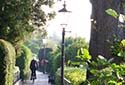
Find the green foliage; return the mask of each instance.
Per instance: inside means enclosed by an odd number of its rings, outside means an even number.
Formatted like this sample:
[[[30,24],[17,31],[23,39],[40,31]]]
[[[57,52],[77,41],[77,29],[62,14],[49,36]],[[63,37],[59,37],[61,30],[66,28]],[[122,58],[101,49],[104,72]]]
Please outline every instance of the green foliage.
[[[81,85],[86,79],[86,73],[87,69],[85,68],[79,68],[69,67],[65,67],[64,71],[65,75],[64,73],[66,79],[68,79],[71,83],[71,85]],[[57,79],[56,77],[56,85],[60,85],[61,81],[60,83],[60,77],[59,79],[60,75],[60,69],[58,69],[56,73],[57,77],[56,75]]]
[[[21,77],[23,80],[28,78],[30,75],[30,67],[29,69],[30,65],[30,62],[32,58],[32,53],[30,49],[25,46],[21,44],[20,46],[21,50],[21,54],[18,58],[17,56],[16,62],[16,66],[19,66],[21,73]]]
[[[119,65],[114,64],[116,63],[111,63],[111,60],[113,59],[108,60],[103,57],[104,56],[99,56],[97,59],[97,61],[92,61],[91,63],[91,67],[89,67],[89,70],[91,74],[87,80],[86,82],[90,81],[89,82],[89,84],[94,85],[98,85],[96,84],[103,85],[123,85],[124,81],[124,79],[125,71],[124,73],[125,68],[125,64],[123,63],[122,65],[122,63]]]
[[[47,20],[48,20],[48,17],[50,19],[54,17],[55,16],[55,12],[51,12],[46,14],[46,12],[42,10],[41,9],[42,4],[43,5],[47,5],[51,6],[55,3],[53,3],[54,0],[49,1],[49,2],[48,4],[48,0],[38,0],[34,3],[33,7],[32,20],[33,25],[38,26],[36,27],[44,26],[45,25]]]
[[[80,61],[78,60],[80,59],[76,58],[78,49],[82,48],[86,48],[87,49],[88,48],[88,44],[85,40],[85,38],[77,37],[79,38],[70,38],[70,37],[66,39],[65,46],[66,44],[65,49],[65,61],[67,64],[68,60],[75,61]]]
[[[112,78],[113,73],[112,75],[113,72],[112,68],[108,67],[100,70],[95,70],[93,69],[90,71],[94,76],[91,82],[92,82],[92,85],[94,85],[94,82],[99,83],[97,84],[102,85],[106,83],[107,83],[107,80],[108,82],[111,78],[114,79],[114,77]]]
[[[125,53],[122,49],[118,54],[118,56],[125,58],[123,57],[125,57]]]
[[[70,62],[73,63],[75,62],[77,63],[79,62],[76,62],[78,59],[77,57],[76,59],[77,51],[77,50],[81,48],[81,47],[86,48],[88,48],[88,44],[85,40],[84,38],[80,38],[80,37],[75,38],[69,37],[70,38],[66,38],[65,41],[65,65],[70,65],[68,64],[70,60],[74,60],[74,62]],[[55,76],[57,69],[60,68],[61,64],[61,44],[60,42],[58,46],[57,44],[57,48],[54,49],[49,55],[50,55],[48,59],[49,61],[49,67],[51,67],[49,73],[50,75]],[[81,64],[77,64],[79,65]]]
[[[56,85],[60,85],[61,83],[61,69],[59,67],[55,74],[55,83]]]
[[[124,21],[121,21],[119,19],[120,22],[118,25],[119,28],[125,28],[125,25],[123,24],[125,21],[125,15],[123,14],[118,13],[114,10],[110,8],[105,11],[105,12],[118,20],[118,19],[120,18]],[[123,8],[124,8],[124,7],[123,6]]]
[[[125,40],[123,39],[120,44],[121,48],[120,53],[119,51],[118,56],[123,57],[124,61],[125,59]]]
[[[72,85],[79,85],[86,80],[86,74],[87,68],[82,68],[81,70],[81,68],[67,67],[65,69],[65,76],[70,82],[71,80]]]
[[[125,64],[115,65],[117,64],[112,64],[111,66],[113,69],[115,73],[116,71],[116,75],[118,78],[119,79],[123,80],[123,78],[125,74],[124,69],[125,71]]]
[[[123,85],[123,84],[122,80],[121,82],[118,82],[111,80],[108,82],[108,85]]]
[[[52,65],[51,68],[52,68],[51,71],[51,75],[55,75],[56,72],[59,67],[60,69],[61,63],[61,54],[59,53],[57,54],[53,57]]]
[[[116,11],[110,8],[111,9],[107,9],[106,12],[108,14],[114,17],[114,18],[118,18],[119,15],[118,15]]]
[[[118,54],[120,50],[120,41],[116,35],[114,37],[114,41],[113,42],[109,41],[108,41],[111,46],[110,45],[110,50],[112,54],[112,56],[116,56],[114,57],[118,56]]]
[[[86,48],[82,49],[84,48],[80,48],[77,52],[77,54],[76,58],[80,59],[78,60],[80,61],[73,61],[69,60],[68,63],[68,65],[73,66],[81,67],[80,66],[82,65],[87,68],[88,67],[88,63],[90,63],[91,57],[91,56]]]
[[[117,85],[116,81],[110,80],[108,83],[108,85]]]
[[[125,47],[125,40],[122,40],[121,43],[122,46]]]
[[[48,4],[48,0],[36,0],[38,1],[34,0],[11,0],[7,1],[5,0],[1,0],[0,3],[0,29],[1,27],[0,34],[0,38],[3,39],[4,39],[14,44],[14,46],[17,42],[24,41],[28,38],[27,37],[31,36],[32,32],[38,28],[38,27],[46,25],[47,20],[47,16],[46,18],[47,15],[49,19],[50,18],[54,17],[54,11],[53,13],[45,14],[45,13],[42,9],[41,11],[41,6],[43,5],[47,5],[52,6],[54,4],[53,1],[54,0],[49,1],[49,2]],[[45,34],[45,32],[46,31],[42,30],[42,34]]]
[[[0,39],[0,83],[1,81],[0,85],[13,85],[14,73],[15,59],[15,50],[13,46],[8,42],[4,40]]]
[[[85,39],[85,38],[78,37],[74,38],[73,37],[69,37],[65,39],[65,47],[72,47],[70,46],[74,47],[73,46],[77,48],[83,48],[81,47],[88,48],[88,44]]]
[[[27,42],[24,42],[24,46],[25,44],[28,48],[32,49],[31,50],[34,54],[38,54],[40,48],[41,48],[40,44],[41,45],[42,40],[29,39]]]
[[[112,58],[108,60],[103,57],[104,56],[99,55],[97,59],[95,60],[97,61],[92,61],[91,64],[91,68],[90,66],[88,70],[90,71],[91,75],[90,74],[89,78],[86,79],[88,80],[87,83],[89,80],[89,84],[94,85],[98,85],[96,84],[103,85],[123,85],[125,81],[124,78],[125,80],[124,74],[125,76],[125,71],[124,73],[125,68],[124,59],[123,60],[118,63],[120,64],[112,63],[113,59],[114,58]],[[124,58],[124,54],[122,54],[122,52],[124,53],[125,40],[122,40],[120,44],[120,42],[117,38],[112,45],[112,50],[114,53],[113,52],[114,56],[120,55],[119,56],[123,58]]]
[[[83,61],[89,61],[91,59],[91,55],[89,53],[87,49],[84,49],[82,48],[78,50],[77,55],[76,57],[79,58]]]
[[[1,27],[0,34],[1,37],[0,38],[2,38],[13,43],[15,43],[22,39],[27,35],[25,34],[32,32],[33,30],[32,26],[30,25],[29,24],[29,20],[31,16],[31,14],[30,14],[32,11],[32,6],[34,2],[34,1],[27,0],[29,1],[21,0],[22,1],[16,0],[10,0],[8,1],[2,0],[0,4],[0,13],[1,11],[0,16],[1,16],[0,19],[1,17],[0,22],[0,29]]]
[[[102,56],[100,55],[99,55],[96,60],[97,61],[93,61],[90,63],[94,66],[92,67],[98,67],[96,68],[101,69],[111,64],[109,63],[112,62],[113,58],[112,58],[108,60]]]
[[[79,38],[81,37],[76,38],[68,37],[70,38],[66,38],[65,41],[65,62],[67,66],[69,62],[69,60],[75,61],[74,62],[78,60],[78,58],[76,58],[77,52],[77,50],[81,48],[81,47],[86,48],[88,48],[88,44],[85,40],[84,38]],[[60,61],[61,63],[61,51],[59,50],[61,50],[60,46],[61,48],[61,43],[59,43],[58,48],[54,50],[50,58],[51,58],[51,63],[52,61],[51,68],[51,72],[54,76],[55,74],[55,73],[60,66],[61,65]]]
[[[67,70],[65,67],[65,77],[72,82],[72,85],[124,85],[125,79],[124,75],[125,75],[124,69],[125,71],[125,65],[124,63],[120,61],[120,64],[118,64],[112,63],[114,58],[112,58],[108,60],[104,57],[100,55],[94,60],[90,60],[92,61],[88,63],[88,59],[89,61],[91,58],[91,56],[86,48],[84,49],[79,49],[83,46],[78,43],[80,41],[73,41],[73,43],[71,39],[66,44],[66,51],[65,49],[66,55],[66,61],[69,60],[68,63],[75,65],[79,67],[71,69]],[[116,37],[113,43],[111,43],[111,49],[113,53],[113,56],[117,56],[117,55],[121,50],[124,51],[124,46],[125,41],[124,40],[120,42]],[[87,69],[86,70],[88,74],[90,71],[90,76],[87,76],[87,79],[81,83],[80,84],[81,80],[78,84],[77,78],[81,78],[79,73],[83,73],[78,71],[72,70],[75,69],[82,69],[80,67],[80,65],[83,65],[83,69]],[[60,70],[58,69],[61,66],[57,64],[59,64],[59,60],[54,60],[54,58],[56,59],[60,57],[59,54],[57,57],[57,53],[58,55],[60,49],[57,49],[59,50],[55,52],[52,60],[54,63],[52,68],[55,67],[56,69],[54,73],[57,72],[58,75],[60,75]],[[56,76],[57,85],[60,85],[60,77],[58,76],[58,77]],[[77,58],[75,58],[72,56],[77,55]],[[83,77],[82,75],[82,79],[84,79]],[[71,57],[69,57],[70,55]],[[69,66],[71,66],[70,64]],[[69,43],[71,44],[68,44]],[[76,54],[75,53],[76,51]],[[73,60],[75,61],[72,61]]]

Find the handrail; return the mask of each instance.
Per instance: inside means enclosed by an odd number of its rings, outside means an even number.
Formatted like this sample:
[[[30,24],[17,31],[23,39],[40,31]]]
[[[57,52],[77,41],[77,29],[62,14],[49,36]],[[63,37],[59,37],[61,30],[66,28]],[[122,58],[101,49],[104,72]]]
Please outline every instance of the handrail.
[[[18,82],[19,79],[20,81],[20,71],[17,66],[16,69],[14,72],[14,74],[13,85],[17,82]]]
[[[64,76],[64,85],[71,85],[71,81],[70,81],[66,78]],[[57,75],[60,77],[61,77],[58,73]]]
[[[69,79],[64,78],[64,85],[71,85],[71,81],[67,80]]]

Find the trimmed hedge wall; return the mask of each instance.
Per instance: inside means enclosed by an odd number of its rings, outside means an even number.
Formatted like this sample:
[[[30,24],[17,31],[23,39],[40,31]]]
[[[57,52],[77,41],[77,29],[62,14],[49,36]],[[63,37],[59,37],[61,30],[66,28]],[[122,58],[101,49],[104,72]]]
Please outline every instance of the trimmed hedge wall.
[[[14,74],[15,59],[15,50],[13,46],[8,42],[4,40],[0,39],[0,85],[12,85],[13,84]]]
[[[20,49],[21,53],[21,55],[16,58],[16,67],[17,65],[20,69],[20,73],[21,71],[20,75],[22,80],[23,80],[27,79],[30,75],[30,70],[29,66],[30,68],[30,64],[32,57],[32,53],[30,49],[24,45],[22,44],[20,44],[21,51]]]

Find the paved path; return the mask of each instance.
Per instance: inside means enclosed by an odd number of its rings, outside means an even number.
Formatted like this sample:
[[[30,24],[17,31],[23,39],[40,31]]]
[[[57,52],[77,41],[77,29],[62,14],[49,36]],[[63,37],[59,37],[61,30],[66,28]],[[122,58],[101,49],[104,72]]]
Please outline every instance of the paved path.
[[[46,74],[41,73],[43,72],[37,72],[39,71],[36,72],[37,78],[34,83],[35,84],[33,84],[31,80],[28,80],[24,83],[22,85],[52,85],[48,83],[48,75]]]

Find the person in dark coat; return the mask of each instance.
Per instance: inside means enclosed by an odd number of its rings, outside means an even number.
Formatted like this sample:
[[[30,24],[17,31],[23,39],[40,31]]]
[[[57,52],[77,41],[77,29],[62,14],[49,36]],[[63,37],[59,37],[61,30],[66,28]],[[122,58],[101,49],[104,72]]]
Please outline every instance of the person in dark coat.
[[[32,79],[32,78],[34,75],[36,80],[36,71],[38,67],[38,63],[36,59],[34,58],[33,58],[30,64],[31,76],[31,81]]]

